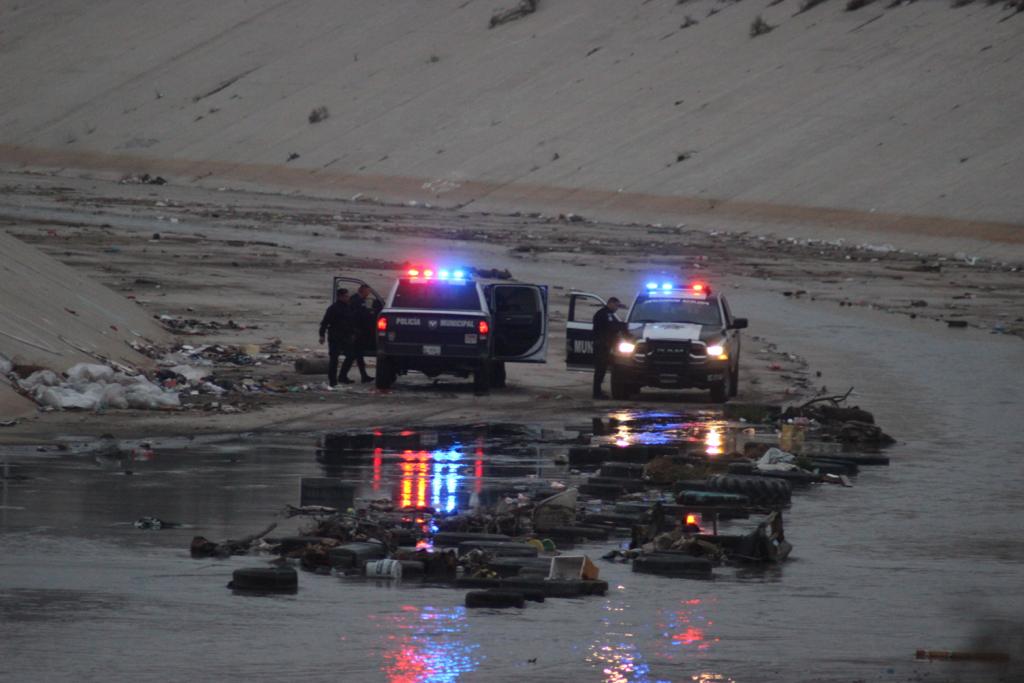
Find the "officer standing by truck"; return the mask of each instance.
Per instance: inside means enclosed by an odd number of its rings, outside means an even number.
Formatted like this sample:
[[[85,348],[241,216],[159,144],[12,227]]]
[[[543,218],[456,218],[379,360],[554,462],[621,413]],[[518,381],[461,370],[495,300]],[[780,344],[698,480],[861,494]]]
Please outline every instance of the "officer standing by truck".
[[[327,340],[329,357],[328,376],[328,383],[331,388],[335,387],[338,381],[338,359],[342,354],[346,354],[346,364],[351,353],[354,340],[354,330],[350,296],[347,289],[339,288],[336,294],[335,300],[327,309],[319,326],[319,341],[322,346]],[[352,383],[343,374],[341,382],[346,383]]]
[[[602,392],[602,385],[610,363],[615,344],[624,329],[624,325],[615,314],[623,306],[617,297],[612,297],[593,315],[594,352],[593,399],[605,399],[609,397]]]
[[[372,292],[368,285],[363,284],[357,290],[356,294],[351,297],[350,304],[352,315],[353,336],[351,352],[346,353],[346,358],[341,369],[341,380],[344,384],[348,379],[347,375],[354,361],[359,370],[362,383],[368,383],[375,379],[367,373],[364,357],[366,353],[373,353],[375,348],[375,322],[381,306],[380,302],[375,300],[371,310],[368,300]]]

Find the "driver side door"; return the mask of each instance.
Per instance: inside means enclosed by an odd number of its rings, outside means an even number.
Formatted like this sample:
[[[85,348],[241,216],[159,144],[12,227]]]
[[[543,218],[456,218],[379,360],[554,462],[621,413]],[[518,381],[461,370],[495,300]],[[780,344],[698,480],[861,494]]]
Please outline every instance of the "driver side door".
[[[577,370],[584,371],[593,369],[595,355],[594,348],[594,341],[593,318],[597,311],[606,304],[605,299],[594,294],[574,291],[570,293],[566,330],[566,365],[569,370]]]

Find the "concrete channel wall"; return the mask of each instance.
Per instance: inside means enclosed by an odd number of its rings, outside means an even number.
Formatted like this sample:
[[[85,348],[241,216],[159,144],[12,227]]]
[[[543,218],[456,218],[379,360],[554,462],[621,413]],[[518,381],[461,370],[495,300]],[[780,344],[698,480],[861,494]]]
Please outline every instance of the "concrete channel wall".
[[[131,341],[145,339],[155,342],[166,342],[171,338],[140,306],[0,230],[0,356],[14,363],[48,368],[60,373],[77,363],[94,361],[100,356],[135,367],[150,367],[153,361],[129,347]],[[5,377],[0,377],[0,416],[6,418],[35,412],[35,405],[15,392]]]
[[[574,211],[609,217],[649,216],[667,220],[700,214],[705,221],[768,223],[783,231],[801,223],[837,235],[843,229],[1024,242],[1024,196],[1017,188],[1024,171],[1024,89],[1019,87],[1024,16],[982,1],[955,10],[946,2],[920,2],[892,8],[882,1],[848,13],[845,2],[824,2],[802,13],[796,0],[773,5],[695,0],[541,0],[535,14],[489,30],[488,21],[504,0],[301,0],[244,0],[160,2],[156,0],[57,1],[2,6],[3,68],[0,72],[0,165],[15,168],[80,168],[95,173],[164,173],[182,180],[218,185],[296,188],[340,197],[352,194],[480,208]],[[752,39],[749,27],[759,14],[775,29]],[[311,124],[309,114],[326,106],[328,118]]]

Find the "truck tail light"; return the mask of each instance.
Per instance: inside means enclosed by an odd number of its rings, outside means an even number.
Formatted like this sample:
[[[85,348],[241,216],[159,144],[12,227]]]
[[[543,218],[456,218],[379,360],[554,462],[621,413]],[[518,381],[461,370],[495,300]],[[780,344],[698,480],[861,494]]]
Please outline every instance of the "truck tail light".
[[[478,331],[480,335],[489,335],[489,323],[485,320],[480,320],[478,324]]]
[[[382,332],[386,332],[388,327],[388,322],[386,317],[382,316],[377,319],[377,327],[378,331]]]

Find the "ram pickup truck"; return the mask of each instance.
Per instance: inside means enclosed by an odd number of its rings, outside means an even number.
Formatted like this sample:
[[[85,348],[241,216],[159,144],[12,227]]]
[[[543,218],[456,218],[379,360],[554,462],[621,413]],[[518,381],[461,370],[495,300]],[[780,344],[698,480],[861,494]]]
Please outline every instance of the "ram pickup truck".
[[[740,333],[748,324],[746,318],[734,318],[724,295],[713,293],[706,283],[698,282],[681,285],[651,282],[636,296],[626,318],[625,331],[614,347],[611,362],[611,384],[613,399],[627,399],[644,387],[669,388],[697,388],[710,390],[712,401],[721,403],[736,395],[738,389],[741,342]],[[567,336],[566,362],[570,368],[582,369],[593,366],[594,354],[592,312],[605,301],[597,295],[574,291],[570,296]]]

